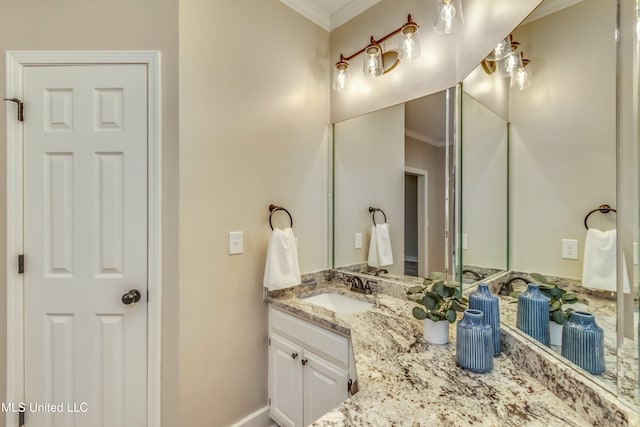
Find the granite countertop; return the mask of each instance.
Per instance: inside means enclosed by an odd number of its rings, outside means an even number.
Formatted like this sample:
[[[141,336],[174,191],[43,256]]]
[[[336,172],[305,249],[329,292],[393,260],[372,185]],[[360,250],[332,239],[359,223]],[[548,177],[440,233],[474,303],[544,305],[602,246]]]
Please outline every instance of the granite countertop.
[[[638,352],[637,343],[633,339],[625,338],[618,346],[616,329],[617,317],[616,301],[609,292],[595,291],[582,287],[580,280],[555,277],[549,277],[563,289],[577,294],[579,302],[567,306],[573,309],[588,312],[594,314],[597,324],[604,330],[605,358],[606,371],[600,375],[594,375],[584,372],[584,374],[606,389],[614,393],[619,390],[618,395],[630,402],[639,403],[636,373],[638,369]],[[517,299],[509,296],[500,296],[501,321],[512,328],[516,328],[517,311]],[[496,294],[504,282],[514,277],[529,277],[525,273],[518,272],[509,274],[488,282],[491,290]],[[518,280],[514,285],[514,290],[524,291],[527,285]],[[550,349],[557,353],[560,358],[561,347],[550,346]]]
[[[413,303],[403,298],[404,288],[396,288],[393,296],[377,292],[378,288],[374,285],[374,295],[356,294],[337,282],[311,285],[302,285],[286,290],[267,293],[264,300],[290,313],[351,337],[360,391],[333,410],[315,422],[312,426],[429,426],[452,425],[513,426],[584,426],[590,424],[540,383],[516,367],[512,360],[503,355],[495,358],[493,372],[486,374],[472,373],[457,366],[455,354],[455,323],[450,329],[450,343],[442,346],[427,344],[423,339],[422,322],[415,320],[410,313]],[[333,291],[371,302],[375,306],[364,312],[346,315],[340,315],[302,300],[299,298],[329,291]]]

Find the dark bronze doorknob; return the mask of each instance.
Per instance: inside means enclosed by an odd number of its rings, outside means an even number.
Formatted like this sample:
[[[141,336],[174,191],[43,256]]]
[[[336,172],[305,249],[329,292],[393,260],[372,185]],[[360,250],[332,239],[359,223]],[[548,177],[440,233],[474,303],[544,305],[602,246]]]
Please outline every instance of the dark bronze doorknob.
[[[132,304],[133,303],[137,303],[141,298],[141,292],[135,289],[132,289],[126,293],[122,296],[122,300],[123,304],[128,305]]]

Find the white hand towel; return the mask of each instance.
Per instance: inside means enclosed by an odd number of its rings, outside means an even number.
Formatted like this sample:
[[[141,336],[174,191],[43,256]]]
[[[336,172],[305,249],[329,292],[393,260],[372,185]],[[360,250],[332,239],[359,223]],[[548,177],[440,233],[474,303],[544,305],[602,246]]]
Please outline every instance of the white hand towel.
[[[590,227],[587,232],[585,241],[582,278],[583,286],[592,289],[616,292],[616,230],[602,231]],[[629,293],[630,289],[629,278],[623,253],[623,285],[624,293]]]
[[[375,268],[386,266],[393,264],[393,259],[388,224],[376,224],[371,230],[371,234],[368,258],[368,265]]]
[[[272,233],[269,243],[268,249],[263,283],[269,290],[273,290],[285,288],[300,284],[301,280],[297,250],[297,244],[296,239],[291,228],[287,228],[283,230],[275,228]]]

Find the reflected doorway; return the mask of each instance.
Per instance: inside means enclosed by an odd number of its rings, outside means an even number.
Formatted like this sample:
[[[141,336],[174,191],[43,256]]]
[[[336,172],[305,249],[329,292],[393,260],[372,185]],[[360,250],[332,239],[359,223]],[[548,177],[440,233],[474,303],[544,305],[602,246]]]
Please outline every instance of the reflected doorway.
[[[414,168],[405,168],[405,205],[404,238],[404,274],[411,276],[420,276],[425,277],[428,273],[428,226],[429,222],[428,217],[428,198],[427,171]]]

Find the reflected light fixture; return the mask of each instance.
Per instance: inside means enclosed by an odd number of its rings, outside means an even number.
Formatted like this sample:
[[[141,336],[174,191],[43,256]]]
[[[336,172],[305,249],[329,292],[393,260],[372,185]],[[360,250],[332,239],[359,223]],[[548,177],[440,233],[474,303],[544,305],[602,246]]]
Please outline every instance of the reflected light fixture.
[[[498,71],[501,77],[513,77],[515,72],[521,65],[521,53],[518,48],[519,48],[519,44],[516,42],[512,42],[511,47],[512,45],[511,52],[507,56],[498,62]]]
[[[530,70],[527,69],[527,65],[528,65],[530,61],[524,58],[521,52],[519,66],[515,69],[511,79],[510,88],[516,88],[519,90],[523,90],[527,88],[531,85],[532,81]]]
[[[531,74],[527,67],[530,61],[524,58],[524,54],[521,50],[518,42],[513,41],[512,36],[510,35],[501,41],[481,63],[482,67],[487,74],[491,74],[497,71],[499,76],[511,78],[510,87],[522,90],[528,88],[531,84]]]
[[[505,58],[511,54],[513,50],[512,42],[512,38],[511,34],[499,42],[498,44],[486,58],[486,60],[491,61],[499,61]]]
[[[358,55],[363,54],[363,73],[370,78],[374,79],[392,70],[401,61],[410,62],[420,56],[420,46],[417,34],[419,25],[413,21],[410,13],[405,24],[378,40],[371,35],[369,45],[351,55],[347,56],[340,54],[340,59],[335,65],[333,83],[333,91],[342,92],[348,89],[350,82],[350,68],[349,61]],[[398,50],[391,50],[383,51],[381,44],[391,38],[400,34],[399,40]]]
[[[434,29],[437,33],[444,34],[452,33],[462,26],[463,20],[461,0],[436,0],[436,9]]]

